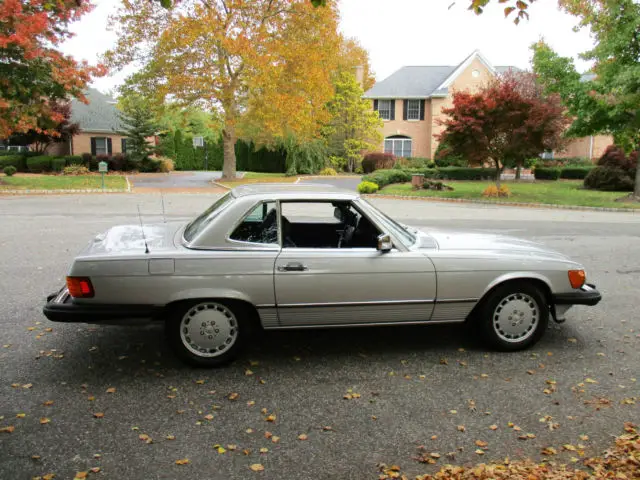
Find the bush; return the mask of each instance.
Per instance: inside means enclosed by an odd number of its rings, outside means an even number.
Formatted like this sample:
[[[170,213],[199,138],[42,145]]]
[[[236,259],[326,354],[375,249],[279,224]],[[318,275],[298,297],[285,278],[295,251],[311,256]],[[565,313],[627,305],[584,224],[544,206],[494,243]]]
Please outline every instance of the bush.
[[[592,166],[571,166],[562,168],[560,172],[560,178],[565,179],[584,179],[588,174],[596,166],[590,165]]]
[[[58,172],[58,173],[62,172],[66,165],[66,161],[65,158],[61,157],[56,157],[58,158],[53,158],[51,161],[51,170],[54,172]]]
[[[68,166],[63,169],[63,175],[75,176],[76,175],[86,175],[90,173],[87,167],[83,165],[73,164]]]
[[[412,172],[408,170],[389,169],[385,170],[379,170],[362,178],[363,182],[369,182],[377,184],[380,188],[393,183],[405,183],[411,181]]]
[[[17,171],[16,167],[15,167],[11,165],[9,166],[4,167],[3,171],[6,176],[10,177],[14,175]]]
[[[427,163],[426,161],[425,167],[429,169],[435,169],[437,166],[435,162],[433,161],[428,161]]]
[[[584,180],[584,185],[586,188],[607,191],[633,191],[634,187],[635,179],[627,174],[622,168],[614,167],[608,167],[598,166],[591,170]]]
[[[603,154],[598,161],[597,165],[602,167],[619,168],[630,173],[630,171],[635,170],[636,165],[632,158],[633,154],[627,157],[623,149],[615,145],[608,146]]]
[[[560,177],[561,169],[557,167],[543,167],[537,166],[534,171],[534,176],[536,180],[558,180]]]
[[[75,155],[77,156],[64,156],[65,160],[66,166],[77,165],[83,165],[84,163],[83,157],[79,155]]]
[[[83,165],[89,169],[90,169],[93,161],[93,157],[92,154],[88,153],[83,153],[81,156]]]
[[[53,156],[35,156],[35,157],[27,158],[26,164],[29,171],[33,173],[38,173],[50,171],[52,167]]]
[[[161,167],[161,160],[154,158],[148,158],[143,160],[139,164],[139,171],[145,173],[150,173],[159,172]]]
[[[559,159],[562,164],[566,166],[593,166],[593,162],[589,158],[585,157],[568,157]]]
[[[14,155],[6,155],[0,156],[0,168],[5,168],[3,167],[11,166],[15,167],[18,172],[22,172],[26,171],[26,161],[24,156],[20,155]]]
[[[434,162],[430,162],[430,159],[423,157],[410,157],[406,158],[406,160],[408,168],[423,168],[427,167],[429,163],[433,163]],[[435,167],[435,162],[434,165]]]
[[[490,185],[483,191],[482,196],[484,197],[495,198],[510,197],[511,193],[506,185],[501,185],[499,189],[496,185]]]
[[[374,172],[375,170],[384,169],[389,169],[393,167],[396,162],[396,157],[392,154],[388,153],[376,152],[365,154],[362,164],[363,172],[366,174]]]
[[[495,169],[487,168],[442,167],[438,169],[438,177],[443,179],[454,180],[479,180],[494,179],[496,174]]]
[[[110,171],[118,171],[120,172],[125,171],[127,162],[126,154],[118,153],[106,159]]]
[[[379,186],[375,183],[367,181],[362,181],[357,187],[358,192],[362,194],[370,194],[375,193],[379,190]]]
[[[330,167],[326,167],[320,171],[319,174],[319,175],[326,176],[336,176],[337,174],[336,170]]]
[[[332,155],[330,156],[329,157],[329,163],[331,167],[337,171],[343,171],[346,169],[348,161],[344,157]]]
[[[168,173],[174,170],[174,163],[171,158],[165,157],[159,157],[156,159],[159,163],[158,167],[158,171],[159,171],[163,173]]]

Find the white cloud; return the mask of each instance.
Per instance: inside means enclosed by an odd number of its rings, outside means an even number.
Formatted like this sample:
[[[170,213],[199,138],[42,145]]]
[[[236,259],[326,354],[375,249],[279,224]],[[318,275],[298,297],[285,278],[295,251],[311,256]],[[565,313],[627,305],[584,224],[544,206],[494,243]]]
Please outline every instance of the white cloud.
[[[494,65],[513,65],[523,68],[529,67],[531,55],[529,46],[542,37],[561,55],[574,57],[579,70],[586,70],[590,65],[577,58],[578,53],[589,49],[593,43],[587,31],[573,32],[572,27],[577,23],[575,18],[559,11],[554,0],[539,0],[529,8],[531,19],[515,27],[511,18],[505,19],[502,13],[504,5],[493,2],[480,17],[467,10],[468,0],[457,0],[450,9],[451,0],[341,0],[340,5],[341,19],[340,28],[346,35],[356,38],[369,52],[372,66],[378,80],[385,78],[399,68],[406,65],[456,65],[475,49],[480,49]],[[95,64],[103,52],[115,44],[116,34],[107,30],[107,17],[117,9],[121,0],[95,0],[96,8],[73,26],[75,37],[62,46],[63,52]],[[92,85],[105,92],[122,83],[127,73],[119,73],[112,76],[96,79]]]

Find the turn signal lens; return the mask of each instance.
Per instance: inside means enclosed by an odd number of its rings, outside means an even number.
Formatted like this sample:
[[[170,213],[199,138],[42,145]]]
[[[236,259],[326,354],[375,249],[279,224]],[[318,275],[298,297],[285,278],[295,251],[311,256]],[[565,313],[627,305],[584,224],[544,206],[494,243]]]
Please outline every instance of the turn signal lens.
[[[91,282],[88,277],[66,277],[67,287],[71,296],[75,298],[90,298],[94,297],[94,290]]]
[[[568,275],[571,286],[575,289],[582,287],[586,280],[586,275],[584,270],[569,270]]]

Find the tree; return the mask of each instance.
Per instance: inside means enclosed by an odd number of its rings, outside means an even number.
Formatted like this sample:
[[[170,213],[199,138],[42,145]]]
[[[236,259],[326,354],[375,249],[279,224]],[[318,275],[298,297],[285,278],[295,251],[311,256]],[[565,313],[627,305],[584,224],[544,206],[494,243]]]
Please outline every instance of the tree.
[[[82,93],[92,75],[104,74],[103,66],[91,67],[84,63],[77,63],[72,57],[63,55],[55,48],[64,40],[71,37],[68,26],[93,8],[89,1],[71,0],[3,0],[0,4],[0,138],[6,138],[15,133],[24,133],[38,127],[38,120],[49,120],[55,125],[64,120],[62,114],[57,108],[59,100],[68,101],[70,96],[86,101]]]
[[[345,158],[347,162],[347,170],[352,173],[362,159],[362,151],[376,148],[382,140],[380,130],[382,126],[382,121],[372,109],[369,101],[363,98],[364,91],[351,72],[343,71],[335,81],[335,94],[327,106],[331,119],[324,130],[329,146],[331,154]]]
[[[79,125],[76,123],[71,123],[71,106],[69,102],[56,102],[51,104],[51,109],[54,115],[50,116],[43,116],[37,119],[35,127],[24,133],[16,133],[10,137],[10,143],[16,145],[29,145],[35,152],[44,153],[49,146],[53,143],[59,143],[68,142],[72,136],[79,132]]]
[[[587,81],[577,72],[571,59],[561,57],[542,41],[532,46],[534,53],[533,61],[534,69],[548,92],[559,94],[571,114],[575,119],[568,132],[569,135],[580,136],[602,133],[612,134],[616,143],[629,152],[640,148],[640,4],[633,0],[567,0],[562,3],[566,11],[580,17],[580,27],[589,28],[596,41],[596,47],[580,55],[584,59],[594,61],[593,74]],[[636,168],[634,196],[640,199],[640,168]]]
[[[153,113],[149,108],[147,102],[141,97],[135,98],[129,97],[122,110],[119,114],[123,127],[119,133],[126,138],[127,146],[127,152],[132,162],[139,164],[147,160],[154,152],[154,146],[148,142],[149,137],[153,137],[157,132],[157,127],[154,121]]]
[[[558,95],[553,94],[545,95],[532,74],[524,73],[509,73],[495,78],[476,93],[461,91],[453,93],[453,107],[441,110],[447,117],[439,123],[446,128],[438,137],[440,142],[445,143],[452,152],[442,152],[462,155],[473,164],[482,164],[491,160],[496,170],[496,185],[500,187],[500,175],[503,167],[507,164],[517,164],[544,151],[559,148],[563,143],[563,133],[569,123]]]
[[[224,151],[223,177],[235,179],[236,167],[234,146],[239,134],[239,127],[249,124],[253,132],[262,136],[259,140],[266,144],[293,134],[302,141],[314,138],[327,117],[325,105],[332,95],[331,75],[335,68],[339,39],[337,32],[337,10],[332,7],[315,9],[305,0],[184,0],[167,9],[149,0],[132,0],[123,4],[113,21],[119,33],[118,45],[104,57],[110,66],[120,67],[136,61],[145,65],[138,77],[140,87],[163,98],[170,96],[183,103],[199,105],[205,109],[219,112],[224,125],[222,132]]]

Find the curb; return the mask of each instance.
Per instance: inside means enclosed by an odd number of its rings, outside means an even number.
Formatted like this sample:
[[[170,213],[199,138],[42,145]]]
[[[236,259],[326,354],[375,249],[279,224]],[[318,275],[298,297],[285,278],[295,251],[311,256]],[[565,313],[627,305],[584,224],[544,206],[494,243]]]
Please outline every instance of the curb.
[[[127,186],[126,190],[128,191],[126,192],[131,192],[131,184],[129,180],[129,176],[127,175],[126,174],[125,178]]]
[[[568,205],[533,203],[499,202],[495,202],[480,200],[450,198],[432,197],[427,197],[400,195],[379,194],[364,194],[363,197],[372,198],[380,198],[424,201],[448,203],[463,203],[487,205],[489,206],[530,208],[553,209],[588,211],[617,212],[636,214],[640,214],[640,209],[626,208],[600,207],[576,206]]]
[[[213,180],[211,180],[210,183],[215,186],[226,190],[231,190],[232,188],[217,182]]]
[[[24,189],[20,190],[0,190],[0,195],[6,194],[15,195],[23,195],[46,194],[75,193],[126,193],[130,192],[130,189],[62,189],[48,190],[34,189],[36,190],[28,189]]]

